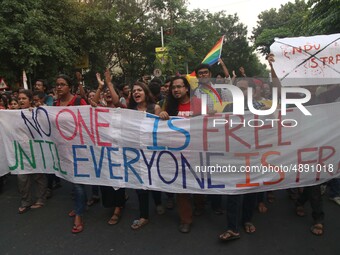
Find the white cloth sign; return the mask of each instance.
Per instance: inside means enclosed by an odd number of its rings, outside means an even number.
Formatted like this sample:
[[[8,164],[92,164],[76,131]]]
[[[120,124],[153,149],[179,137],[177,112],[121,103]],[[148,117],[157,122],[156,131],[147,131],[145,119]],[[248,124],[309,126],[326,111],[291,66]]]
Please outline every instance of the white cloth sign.
[[[234,194],[312,185],[324,182],[339,175],[340,146],[339,141],[340,118],[339,103],[307,107],[313,116],[306,116],[297,109],[290,109],[285,117],[278,113],[274,116],[259,117],[249,113],[245,116],[234,116],[227,114],[219,114],[215,116],[203,116],[186,119],[177,118],[164,121],[153,115],[137,111],[86,106],[68,107],[41,107],[30,110],[0,110],[0,143],[0,174],[54,173],[67,180],[78,183],[158,190],[177,193],[193,193]]]
[[[283,86],[296,86],[317,85],[338,84],[340,81],[340,34],[334,34],[330,35],[322,35],[316,36],[276,39],[270,48],[271,52],[275,55],[275,61],[273,64],[274,69]]]

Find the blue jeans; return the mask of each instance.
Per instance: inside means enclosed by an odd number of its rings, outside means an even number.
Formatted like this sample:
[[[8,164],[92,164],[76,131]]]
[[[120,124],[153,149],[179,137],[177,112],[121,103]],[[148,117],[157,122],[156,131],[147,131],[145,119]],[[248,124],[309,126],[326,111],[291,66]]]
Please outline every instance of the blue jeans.
[[[85,185],[81,184],[74,184],[73,188],[75,196],[74,204],[75,208],[74,207],[75,213],[76,215],[80,215],[81,216],[84,212],[86,208],[87,196],[86,192]]]

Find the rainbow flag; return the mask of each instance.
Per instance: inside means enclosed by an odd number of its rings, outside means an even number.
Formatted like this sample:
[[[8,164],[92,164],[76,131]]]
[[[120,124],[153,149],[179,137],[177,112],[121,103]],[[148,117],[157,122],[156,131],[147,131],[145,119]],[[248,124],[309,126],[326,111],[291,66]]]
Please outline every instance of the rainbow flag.
[[[201,63],[206,64],[212,65],[218,62],[218,58],[219,59],[221,55],[224,38],[224,34],[220,39],[209,52],[206,56]],[[209,85],[204,84],[202,88],[202,91],[209,95],[211,99],[215,102],[217,102],[218,101],[214,99],[213,92],[222,106],[222,100],[220,96],[216,90]],[[198,87],[195,70],[193,72],[187,75],[186,77],[190,84],[194,92]]]
[[[214,46],[206,56],[203,60],[202,63],[212,65],[218,62],[218,58],[219,59],[221,55],[224,38],[224,36],[221,37],[221,38]]]
[[[216,63],[220,57],[221,55],[224,38],[224,34],[221,38],[214,46],[206,56],[201,63],[206,64],[212,65]],[[196,75],[195,71],[194,70],[192,73],[188,74],[188,77],[186,78],[195,77]]]

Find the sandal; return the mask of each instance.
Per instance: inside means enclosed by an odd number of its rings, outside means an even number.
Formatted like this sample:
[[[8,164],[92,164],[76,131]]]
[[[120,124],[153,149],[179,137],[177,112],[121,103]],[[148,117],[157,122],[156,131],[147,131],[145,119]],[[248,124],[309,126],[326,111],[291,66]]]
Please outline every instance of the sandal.
[[[261,213],[265,213],[269,210],[268,209],[265,204],[264,202],[260,202],[258,205],[258,211]]]
[[[94,197],[91,198],[91,199],[87,201],[87,205],[90,206],[92,206],[100,201],[100,198]]]
[[[29,206],[25,206],[23,207],[19,207],[18,212],[19,214],[23,214],[27,212],[29,210],[30,210],[31,207]]]
[[[114,213],[113,215],[108,222],[109,225],[115,225],[119,222],[120,218],[121,215],[117,213]]]
[[[304,209],[304,207],[302,206],[297,206],[296,209],[296,215],[300,217],[304,217],[306,215]]]
[[[236,233],[230,230],[225,231],[227,232],[222,233],[219,237],[220,240],[223,241],[228,241],[235,240],[240,238],[240,234],[238,233]]]
[[[137,220],[134,220],[132,226],[131,224],[131,228],[134,230],[137,230],[144,226],[144,225],[148,224],[149,220],[148,222],[148,219],[141,218]]]
[[[157,205],[156,208],[156,212],[158,215],[162,215],[165,214],[165,210],[163,206],[164,205]]]
[[[31,209],[38,209],[43,207],[45,205],[41,203],[36,203],[30,206]]]
[[[274,203],[276,198],[275,197],[275,196],[272,191],[268,191],[267,194],[267,201],[270,203]]]
[[[311,232],[315,235],[319,236],[323,235],[323,224],[319,223],[317,224],[316,224],[311,227]]]
[[[249,222],[245,222],[247,223],[244,223],[244,228],[246,233],[251,234],[255,232],[256,230],[256,229],[253,223]]]
[[[82,223],[77,225],[75,223],[72,229],[72,233],[74,233],[74,234],[82,232],[84,229],[84,227]]]

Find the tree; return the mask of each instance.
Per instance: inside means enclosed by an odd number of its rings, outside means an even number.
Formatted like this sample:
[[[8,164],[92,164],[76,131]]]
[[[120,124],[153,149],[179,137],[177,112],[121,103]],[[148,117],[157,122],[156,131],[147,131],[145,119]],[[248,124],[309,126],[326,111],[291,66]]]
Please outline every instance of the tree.
[[[39,77],[50,77],[59,71],[63,71],[74,64],[76,58],[80,51],[77,38],[77,5],[74,1],[68,0],[53,1],[49,0],[29,0],[25,1],[11,0],[3,0],[0,12],[0,56],[7,61],[1,61],[0,66],[0,76],[4,76],[13,82],[24,69],[30,74],[32,79]]]
[[[309,11],[306,17],[304,24],[304,28],[307,34],[311,35],[324,34],[331,34],[340,32],[340,0],[308,0]]]
[[[244,66],[249,71],[249,75],[258,74],[262,73],[265,69],[259,62],[252,49],[249,45],[246,37],[247,33],[246,27],[240,23],[237,15],[226,15],[224,11],[213,14],[206,10],[195,9],[187,14],[177,18],[174,24],[174,34],[167,39],[167,47],[169,47],[169,54],[174,64],[174,68],[182,73],[186,73],[186,63],[189,67],[189,72],[193,71],[196,66],[202,61],[205,56],[219,39],[222,35],[226,35],[222,53],[222,57],[230,70],[237,70],[240,66]],[[216,64],[213,68],[214,73],[222,70]]]
[[[254,47],[263,55],[267,55],[270,51],[270,46],[274,41],[275,37],[291,37],[304,35],[302,24],[303,24],[305,16],[308,10],[307,4],[302,0],[296,0],[294,4],[290,2],[284,5],[278,10],[274,8],[261,12],[258,16],[257,26],[253,29],[251,39],[254,44]]]
[[[145,72],[149,72],[153,69],[152,64],[154,60],[154,51],[156,39],[156,35],[151,30],[151,23],[148,16],[150,0],[123,0],[105,1],[95,0],[87,5],[87,14],[85,14],[86,34],[84,41],[84,47],[90,52],[91,68],[95,66],[94,60],[101,60],[105,67],[115,68],[119,67],[122,73],[124,79],[134,80]],[[98,63],[96,66],[100,66]]]
[[[86,84],[96,86],[95,73],[109,67],[121,71],[116,73],[116,78],[134,80],[144,74],[150,74],[155,67],[161,67],[165,74],[174,74],[178,71],[185,73],[188,65],[190,72],[199,64],[207,53],[222,35],[227,35],[222,55],[223,59],[231,70],[242,65],[248,70],[248,75],[261,73],[262,68],[248,43],[246,36],[246,28],[239,21],[237,15],[227,15],[223,12],[211,14],[206,10],[187,11],[186,0],[66,0],[54,1],[50,0],[3,0],[0,19],[0,53],[2,58],[7,60],[0,63],[0,76],[11,77],[20,77],[23,69],[27,71],[29,76],[33,79],[44,77],[49,78],[60,72],[74,74],[74,65],[81,56],[85,55],[89,56],[89,67],[85,76]],[[169,60],[165,65],[155,62],[155,48],[161,46],[159,33],[161,25],[168,33],[165,39]]]

